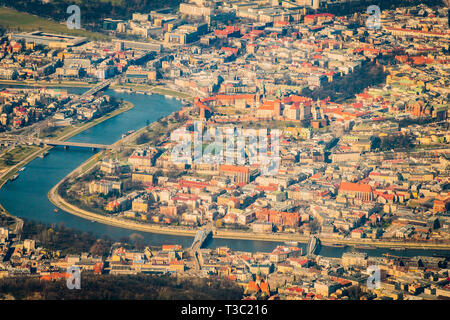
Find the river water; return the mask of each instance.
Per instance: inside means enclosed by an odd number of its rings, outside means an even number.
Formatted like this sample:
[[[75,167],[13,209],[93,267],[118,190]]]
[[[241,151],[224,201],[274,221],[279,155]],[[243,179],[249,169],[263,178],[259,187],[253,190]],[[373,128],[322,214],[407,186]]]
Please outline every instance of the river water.
[[[72,148],[66,150],[60,147],[51,148],[48,156],[42,159],[37,158],[28,164],[17,180],[6,183],[0,191],[0,203],[12,214],[22,218],[47,223],[63,223],[67,227],[93,233],[100,236],[105,235],[117,240],[135,233],[141,234],[148,245],[177,244],[187,247],[192,243],[193,237],[166,235],[141,232],[114,227],[83,219],[60,210],[58,214],[54,212],[55,207],[47,198],[48,191],[69,173],[94,154],[90,149]],[[181,103],[175,99],[168,99],[161,95],[144,95],[132,93],[120,93],[109,89],[104,93],[134,103],[134,108],[107,120],[73,137],[69,141],[111,144],[120,139],[122,134],[130,130],[134,130],[144,127],[147,121],[152,122],[181,108]],[[281,243],[274,242],[230,239],[211,239],[206,247],[213,248],[221,246],[226,246],[234,250],[254,252],[258,251],[269,252]],[[450,256],[450,250],[423,250],[409,249],[405,251],[396,251],[381,248],[372,250],[360,250],[366,252],[371,256],[380,256],[384,253],[409,256],[438,254]],[[352,249],[346,248],[327,247],[323,246],[320,252],[321,255],[331,257],[341,257],[342,253]],[[82,88],[63,88],[71,93],[81,93],[88,89]],[[305,252],[307,244],[298,244]]]

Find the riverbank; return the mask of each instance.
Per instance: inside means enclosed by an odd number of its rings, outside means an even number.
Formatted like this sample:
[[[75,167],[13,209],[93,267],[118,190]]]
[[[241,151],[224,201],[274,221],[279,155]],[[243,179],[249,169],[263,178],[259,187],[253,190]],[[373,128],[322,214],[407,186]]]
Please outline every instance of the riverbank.
[[[14,225],[10,228],[8,229],[16,235],[18,235],[21,231],[23,227],[24,221],[21,219],[11,214],[0,204],[0,215],[5,215],[3,216],[9,217],[15,220],[15,221]]]
[[[194,97],[191,95],[184,92],[179,91],[162,86],[158,85],[136,84],[112,84],[108,87],[113,90],[126,90],[124,91],[130,90],[140,92],[140,91],[152,93],[159,94],[166,96],[178,98],[193,101]]]
[[[64,141],[100,123],[129,110],[135,106],[131,103],[125,101],[122,106],[102,116],[101,117],[80,125],[81,126],[75,126],[67,132],[64,131],[55,137],[54,138],[61,141]],[[52,146],[47,146],[36,151],[27,156],[22,160],[5,171],[0,177],[0,188],[2,188],[5,183],[22,167],[26,165],[40,155],[43,154],[53,148]]]
[[[85,219],[117,227],[138,231],[163,234],[179,236],[195,236],[197,230],[191,229],[168,227],[147,224],[135,222],[129,220],[106,216],[84,210],[73,205],[64,200],[57,192],[59,185],[73,173],[72,173],[51,189],[48,195],[51,202],[59,208],[69,213]],[[213,238],[224,239],[255,240],[275,242],[294,241],[305,243],[309,242],[310,236],[283,234],[258,234],[251,232],[244,232],[213,229]],[[411,243],[378,241],[366,241],[350,240],[321,238],[321,242],[325,245],[340,244],[344,244],[349,246],[362,245],[368,245],[383,248],[389,248],[393,247],[398,248],[423,249],[444,250],[450,250],[450,244]]]
[[[31,88],[36,87],[79,87],[83,88],[84,87],[89,88],[94,86],[96,85],[92,83],[88,83],[80,81],[63,81],[59,82],[43,81],[29,81],[5,80],[1,79],[3,80],[0,80],[0,85],[24,86],[31,87]]]
[[[126,219],[108,216],[88,211],[77,207],[69,203],[59,195],[58,190],[59,186],[67,179],[80,174],[85,165],[91,163],[90,170],[94,165],[91,158],[82,164],[63,179],[58,184],[52,188],[48,194],[49,201],[57,207],[69,213],[88,220],[94,221],[108,225],[127,229],[137,231],[178,236],[195,236],[197,230],[178,227],[172,227],[136,222]],[[450,244],[423,243],[378,241],[369,240],[341,239],[320,237],[321,241],[323,245],[344,244],[348,246],[365,245],[381,248],[404,248],[417,249],[450,250]],[[259,234],[251,232],[246,232],[218,229],[213,228],[213,238],[226,239],[251,240],[277,242],[294,241],[306,243],[310,240],[310,236],[306,236],[295,234]]]
[[[50,202],[60,209],[72,214],[88,220],[94,221],[109,225],[128,229],[138,231],[173,235],[190,236],[195,236],[196,230],[188,229],[176,229],[154,225],[150,225],[131,221],[123,219],[111,217],[91,212],[77,207],[69,203],[59,195],[58,190],[59,186],[67,179],[71,177],[79,174],[81,168],[92,159],[90,159],[84,163],[69,174],[49,191],[48,196]]]
[[[141,91],[163,95],[193,101],[194,97],[190,94],[172,89],[170,89],[167,87],[159,85],[137,84],[112,84],[108,87],[113,90],[132,90],[132,92],[137,92]],[[22,86],[34,88],[39,87],[63,87],[91,88],[99,83],[89,83],[81,81],[31,81],[23,80],[25,81],[8,80],[0,79],[0,85]]]

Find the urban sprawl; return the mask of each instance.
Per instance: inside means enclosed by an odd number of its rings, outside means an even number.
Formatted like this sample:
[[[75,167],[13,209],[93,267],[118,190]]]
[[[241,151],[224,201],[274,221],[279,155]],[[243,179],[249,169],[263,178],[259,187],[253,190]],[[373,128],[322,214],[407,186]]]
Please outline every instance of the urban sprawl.
[[[90,220],[134,230],[194,237],[191,248],[173,244],[137,249],[116,242],[106,256],[89,253],[65,254],[44,248],[35,239],[22,239],[22,220],[8,215],[10,223],[0,228],[0,277],[36,277],[46,281],[68,278],[68,267],[77,266],[84,273],[125,275],[143,273],[168,274],[178,277],[223,277],[243,287],[243,299],[352,299],[352,287],[360,288],[359,299],[449,299],[450,293],[449,256],[412,256],[403,254],[412,249],[450,251],[450,140],[448,116],[450,41],[447,8],[433,8],[422,5],[381,11],[380,28],[367,27],[368,13],[339,16],[326,12],[327,0],[268,1],[227,1],[193,0],[181,3],[179,8],[133,14],[130,20],[104,19],[103,31],[112,41],[91,41],[86,37],[57,35],[41,31],[5,33],[0,40],[0,78],[8,87],[0,91],[0,174],[5,184],[19,176],[20,163],[34,152],[43,155],[54,145],[73,146],[63,141],[92,121],[130,107],[125,103],[100,92],[108,86],[115,91],[165,95],[180,102],[179,110],[137,131],[126,132],[114,145],[86,145],[99,152],[50,190],[49,197],[56,208]],[[272,252],[241,252],[225,247],[203,248],[211,238],[275,241],[279,243]],[[277,163],[275,171],[253,152],[252,141],[265,150],[265,155]],[[347,249],[339,258],[320,256],[322,246]],[[74,84],[90,87],[86,94],[70,94],[59,86]],[[370,266],[375,266],[381,275],[373,287],[368,281]],[[369,254],[379,247],[399,252],[376,257]],[[29,85],[7,88],[16,82]],[[309,243],[304,250],[298,243]]]

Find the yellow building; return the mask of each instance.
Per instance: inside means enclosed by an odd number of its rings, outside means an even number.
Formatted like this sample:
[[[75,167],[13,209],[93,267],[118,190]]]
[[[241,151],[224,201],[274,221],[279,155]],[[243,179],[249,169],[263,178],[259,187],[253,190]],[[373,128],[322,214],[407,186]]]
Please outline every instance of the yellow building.
[[[148,211],[148,206],[149,208],[148,201],[141,198],[136,198],[132,203],[132,211],[136,212],[145,213]]]
[[[152,174],[142,173],[133,173],[132,176],[132,182],[140,182],[145,185],[153,185],[154,178]]]

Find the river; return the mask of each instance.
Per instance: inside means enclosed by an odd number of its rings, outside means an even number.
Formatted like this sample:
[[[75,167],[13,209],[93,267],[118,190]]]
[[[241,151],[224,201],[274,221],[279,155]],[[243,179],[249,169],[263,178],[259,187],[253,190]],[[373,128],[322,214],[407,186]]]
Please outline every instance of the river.
[[[140,232],[109,226],[83,219],[60,210],[55,214],[54,205],[48,200],[47,195],[51,188],[83,162],[93,155],[92,151],[87,149],[73,148],[66,150],[60,147],[51,148],[48,156],[42,159],[38,157],[28,164],[17,180],[6,183],[0,191],[0,203],[12,214],[22,218],[51,224],[63,222],[65,226],[87,232],[91,232],[98,236],[107,235],[115,240],[137,233],[143,235],[145,244],[158,246],[164,244],[179,244],[186,248],[192,243],[193,237],[166,235]],[[165,98],[164,96],[155,94],[150,96],[132,93],[120,93],[109,89],[104,93],[134,103],[134,108],[107,120],[73,137],[69,141],[111,144],[120,139],[122,134],[130,130],[136,130],[145,126],[147,121],[152,122],[181,108],[181,104],[178,100]],[[280,243],[275,242],[228,239],[211,239],[206,247],[213,248],[225,245],[233,250],[253,252],[259,251],[270,252]],[[380,256],[384,253],[409,256],[420,255],[430,256],[434,253],[446,255],[450,255],[450,250],[431,250],[409,249],[405,251],[396,251],[381,248],[372,250],[364,250],[371,256]],[[340,257],[342,253],[352,249],[348,248],[324,247],[321,250],[320,254],[328,257]],[[63,88],[72,93],[83,93],[87,88]],[[306,244],[300,244],[304,251],[306,250]]]

